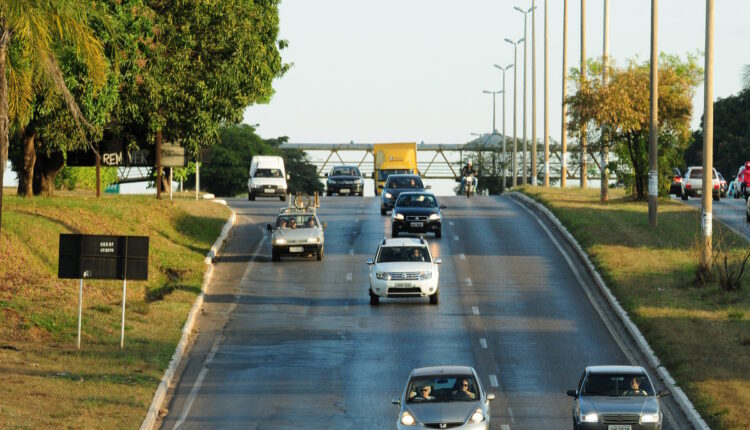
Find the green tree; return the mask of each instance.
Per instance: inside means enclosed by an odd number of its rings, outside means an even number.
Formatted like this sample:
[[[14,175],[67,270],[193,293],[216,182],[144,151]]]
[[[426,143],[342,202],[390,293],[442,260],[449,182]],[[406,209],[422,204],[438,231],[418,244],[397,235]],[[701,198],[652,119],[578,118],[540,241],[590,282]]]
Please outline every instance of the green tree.
[[[318,177],[317,167],[311,164],[302,150],[293,149],[281,151],[287,173],[289,175],[288,188],[288,193],[295,194],[300,192],[312,195],[316,192],[321,196],[324,191],[324,186]],[[285,142],[288,139],[285,137],[281,139]]]

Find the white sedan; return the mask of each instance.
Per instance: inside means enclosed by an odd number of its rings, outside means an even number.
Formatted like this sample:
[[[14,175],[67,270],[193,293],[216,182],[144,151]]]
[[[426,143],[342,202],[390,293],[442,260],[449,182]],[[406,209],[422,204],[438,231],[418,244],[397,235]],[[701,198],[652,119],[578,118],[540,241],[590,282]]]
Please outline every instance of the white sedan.
[[[422,238],[400,238],[398,239],[383,239],[379,246],[374,259],[368,259],[367,263],[370,267],[369,274],[369,293],[371,305],[378,305],[381,297],[429,297],[430,304],[438,304],[439,288],[438,284],[439,276],[438,265],[442,263],[440,258],[433,258],[426,241]]]

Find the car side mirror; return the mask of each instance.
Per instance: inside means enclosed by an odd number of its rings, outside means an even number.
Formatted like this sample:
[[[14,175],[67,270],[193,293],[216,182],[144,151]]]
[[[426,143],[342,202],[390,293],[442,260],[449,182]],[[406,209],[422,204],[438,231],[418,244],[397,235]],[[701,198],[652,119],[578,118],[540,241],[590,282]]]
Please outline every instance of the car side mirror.
[[[440,258],[435,258],[434,260],[435,264],[440,264],[442,263],[442,259]]]
[[[396,397],[394,397],[391,402],[395,405],[399,405],[400,407],[400,398]]]
[[[658,394],[657,397],[661,398],[664,397],[669,396],[671,395],[671,391],[664,389],[665,390],[661,390]]]
[[[431,185],[425,185],[425,187],[423,188],[427,189],[431,189],[432,188]]]
[[[273,230],[273,226],[269,223],[268,225],[267,223],[267,230],[270,232],[274,231]]]
[[[566,394],[569,396],[577,398],[578,396],[578,394],[576,390],[567,390]]]
[[[286,176],[286,180],[290,180],[290,176],[288,173]]]
[[[494,400],[495,400],[495,395],[491,393],[487,394],[487,400],[491,401]]]
[[[323,229],[326,230],[327,228],[327,222],[323,222],[322,225]]]
[[[441,209],[445,209],[448,207],[445,205],[440,205],[439,208]]]
[[[368,264],[366,265],[372,265],[374,264],[374,260],[371,258],[369,259],[368,259],[366,263]]]

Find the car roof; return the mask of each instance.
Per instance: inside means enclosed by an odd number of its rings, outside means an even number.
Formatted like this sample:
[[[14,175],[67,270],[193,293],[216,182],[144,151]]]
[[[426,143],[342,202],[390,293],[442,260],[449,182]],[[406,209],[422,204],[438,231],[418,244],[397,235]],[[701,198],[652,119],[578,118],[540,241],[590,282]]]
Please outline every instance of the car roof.
[[[427,246],[427,243],[421,238],[392,238],[388,239],[385,239],[381,246],[392,247],[419,246]]]
[[[598,366],[588,366],[585,371],[590,374],[593,373],[597,374],[602,373],[602,374],[611,373],[636,373],[647,374],[644,368],[640,366],[613,365],[612,365],[602,365]]]
[[[337,165],[332,167],[332,170],[334,170],[338,168],[347,168],[351,169],[352,168],[357,168],[358,170],[358,167],[354,165]]]
[[[434,197],[434,193],[427,191],[407,191],[400,193],[399,196],[410,195],[430,195]]]
[[[450,375],[457,375],[474,376],[473,370],[470,366],[448,365],[443,366],[433,366],[429,367],[415,368],[412,372],[412,377],[431,376],[443,374]]]

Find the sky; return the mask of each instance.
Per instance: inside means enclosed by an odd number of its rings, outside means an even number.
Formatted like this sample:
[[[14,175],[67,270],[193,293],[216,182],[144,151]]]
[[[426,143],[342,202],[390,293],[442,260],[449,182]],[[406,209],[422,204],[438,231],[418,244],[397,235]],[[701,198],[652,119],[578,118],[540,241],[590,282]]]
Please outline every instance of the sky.
[[[281,52],[284,61],[294,65],[284,76],[274,81],[275,94],[268,104],[248,107],[243,122],[259,125],[257,132],[264,138],[288,136],[293,143],[390,142],[463,143],[473,139],[472,133],[486,133],[492,130],[492,97],[482,90],[502,90],[502,73],[492,66],[513,64],[513,46],[503,40],[524,38],[524,16],[512,7],[530,8],[533,0],[314,0],[282,0],[280,6],[280,38],[289,40],[289,47]],[[750,10],[750,0],[716,0],[715,7],[714,99],[735,95],[741,88],[741,68],[749,63],[750,26],[746,25]],[[660,0],[659,5],[658,50],[671,54],[701,53],[700,64],[704,64],[706,0]],[[619,66],[634,58],[644,61],[650,59],[650,0],[609,0],[610,55]],[[560,140],[561,118],[563,0],[549,0],[549,128],[551,139]],[[536,48],[537,138],[543,139],[544,45],[544,0],[536,0]],[[603,48],[603,0],[587,0],[586,5],[586,57],[601,57]],[[580,65],[581,39],[581,0],[568,0],[568,67]],[[532,16],[528,13],[527,132],[531,139],[532,85]],[[517,122],[519,139],[523,129],[523,43],[518,46]],[[506,72],[506,135],[513,136],[513,68]],[[698,129],[703,111],[703,84],[695,91],[692,127]],[[496,96],[496,128],[502,133],[502,94]]]

